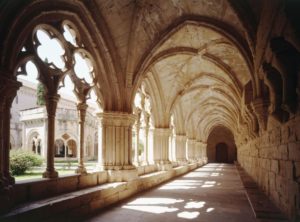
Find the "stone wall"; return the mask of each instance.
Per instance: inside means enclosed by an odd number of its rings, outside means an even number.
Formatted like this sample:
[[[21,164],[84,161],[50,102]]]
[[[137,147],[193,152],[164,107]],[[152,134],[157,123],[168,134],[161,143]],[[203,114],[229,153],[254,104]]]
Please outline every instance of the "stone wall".
[[[300,216],[300,126],[300,115],[284,124],[280,125],[269,119],[268,127],[266,131],[262,133],[259,137],[244,144],[238,147],[238,161],[242,166],[253,178],[270,198],[290,217],[295,219],[296,215]]]

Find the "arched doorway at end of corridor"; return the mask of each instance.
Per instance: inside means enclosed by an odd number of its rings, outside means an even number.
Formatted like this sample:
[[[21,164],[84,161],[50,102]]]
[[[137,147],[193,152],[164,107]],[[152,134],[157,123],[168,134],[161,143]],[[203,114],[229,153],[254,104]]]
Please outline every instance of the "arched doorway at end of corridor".
[[[235,143],[234,137],[231,131],[227,128],[222,126],[218,126],[213,129],[208,137],[207,142],[207,150],[208,162],[213,163],[217,162],[218,163],[232,163],[237,160],[237,149]]]
[[[230,162],[228,160],[228,147],[226,143],[218,143],[215,148],[216,150],[216,162],[221,163],[226,163]]]

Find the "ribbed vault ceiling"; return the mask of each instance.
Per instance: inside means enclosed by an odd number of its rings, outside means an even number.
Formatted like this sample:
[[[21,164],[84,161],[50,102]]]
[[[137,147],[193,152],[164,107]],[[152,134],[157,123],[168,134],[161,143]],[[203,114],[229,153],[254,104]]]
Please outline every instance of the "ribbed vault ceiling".
[[[251,76],[247,64],[239,50],[230,40],[221,34],[209,28],[193,24],[186,24],[174,33],[155,51],[154,56],[158,56],[156,60],[152,65],[147,75],[155,75],[156,83],[160,88],[160,98],[164,110],[171,115],[174,115],[175,126],[177,134],[185,134],[189,137],[205,141],[213,127],[220,125],[226,126],[234,132],[236,131],[238,121],[240,118],[240,109],[242,102],[242,93],[243,87],[247,82],[251,80]]]

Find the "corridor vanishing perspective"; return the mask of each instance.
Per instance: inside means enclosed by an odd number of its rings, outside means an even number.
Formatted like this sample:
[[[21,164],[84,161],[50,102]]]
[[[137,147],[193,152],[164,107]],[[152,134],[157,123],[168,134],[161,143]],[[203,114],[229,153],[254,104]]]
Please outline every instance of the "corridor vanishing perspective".
[[[0,0],[0,221],[60,221],[84,219],[116,221],[124,216],[130,220],[159,220],[166,221],[187,220],[230,221],[281,220],[299,222],[300,216],[300,0],[71,0]],[[144,192],[143,196],[138,196],[110,210],[108,207]],[[151,191],[147,191],[166,182],[167,183]]]
[[[126,221],[140,222],[147,221],[196,221],[219,222],[223,221],[238,222],[253,222],[258,221],[254,216],[249,203],[245,194],[245,189],[244,189],[235,166],[231,164],[213,164],[212,163],[204,166],[164,184],[152,190],[137,196],[115,207],[110,208],[106,211],[83,220],[88,222],[107,221],[113,222]]]

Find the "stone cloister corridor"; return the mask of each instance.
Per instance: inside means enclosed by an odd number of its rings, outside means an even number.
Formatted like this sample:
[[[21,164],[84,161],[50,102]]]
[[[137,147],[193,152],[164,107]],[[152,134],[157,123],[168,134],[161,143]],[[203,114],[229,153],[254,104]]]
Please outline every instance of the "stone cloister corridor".
[[[225,221],[238,222],[242,221],[246,222],[263,221],[265,220],[256,220],[246,197],[245,192],[234,165],[226,164],[213,164],[211,163],[204,166],[160,186],[150,191],[137,196],[117,206],[112,208],[105,212],[94,215],[90,218],[85,218],[86,221],[109,221],[113,222],[122,221],[133,221],[137,222],[148,221],[207,221],[214,222]]]
[[[68,0],[0,0],[0,221],[47,221],[106,220],[119,221],[124,215],[134,221],[174,221],[179,220],[228,221],[300,221],[300,1],[296,0]],[[37,178],[20,181],[12,170],[13,152],[35,152],[43,161]],[[62,174],[56,161],[71,161],[76,165],[70,174]],[[93,170],[89,161],[93,161]]]

